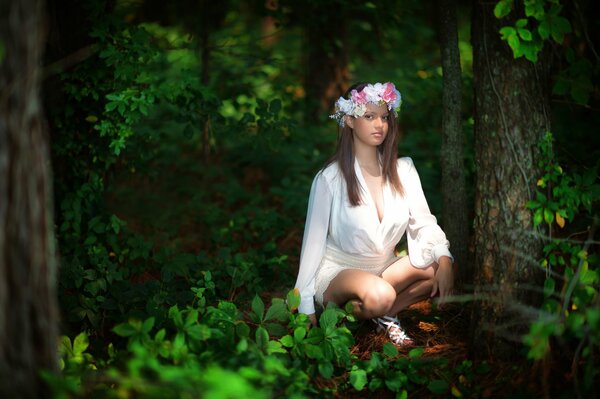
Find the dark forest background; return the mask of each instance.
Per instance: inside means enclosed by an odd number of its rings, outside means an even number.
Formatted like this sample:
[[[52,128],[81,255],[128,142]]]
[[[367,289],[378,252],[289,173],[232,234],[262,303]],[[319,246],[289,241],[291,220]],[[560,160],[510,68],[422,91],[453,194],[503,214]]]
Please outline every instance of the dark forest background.
[[[464,1],[230,0],[1,1],[0,17],[0,397],[196,398],[359,397],[589,397],[598,388],[600,327],[598,254],[599,158],[598,23],[591,0]],[[294,289],[311,178],[334,152],[338,127],[328,116],[336,99],[354,82],[393,82],[402,94],[399,155],[413,157],[431,209],[448,235],[456,259],[457,295],[441,309],[434,299],[417,304],[400,315],[417,347],[396,348],[346,311],[331,306],[320,314],[318,327],[307,328],[307,318],[296,311],[300,299]]]

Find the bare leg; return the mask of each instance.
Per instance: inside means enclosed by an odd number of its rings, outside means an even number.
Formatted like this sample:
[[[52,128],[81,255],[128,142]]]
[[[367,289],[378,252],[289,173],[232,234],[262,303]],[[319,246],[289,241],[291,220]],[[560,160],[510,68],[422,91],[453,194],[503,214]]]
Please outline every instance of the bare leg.
[[[402,310],[415,303],[425,299],[429,298],[432,290],[433,284],[432,280],[419,280],[398,294],[394,303],[388,315],[395,315]]]
[[[352,302],[354,315],[361,319],[366,319],[378,317],[385,315],[394,315],[404,308],[429,296],[433,286],[432,280],[434,276],[436,264],[422,269],[411,266],[408,256],[400,259],[385,270],[381,277],[372,274],[361,270],[349,269],[342,271],[333,279],[323,295],[324,303],[331,301],[342,307],[348,301]]]
[[[361,319],[367,319],[387,315],[397,299],[397,293],[394,287],[382,278],[361,270],[349,269],[341,272],[332,280],[329,286],[323,295],[324,303],[331,301],[342,307],[346,302],[350,301],[353,305],[353,312],[355,316]]]
[[[433,285],[433,279],[437,266],[435,263],[425,268],[417,268],[411,265],[407,255],[396,262],[383,272],[382,278],[391,284],[396,290],[397,296],[390,310],[389,315],[395,315],[403,309],[413,304],[430,296]]]

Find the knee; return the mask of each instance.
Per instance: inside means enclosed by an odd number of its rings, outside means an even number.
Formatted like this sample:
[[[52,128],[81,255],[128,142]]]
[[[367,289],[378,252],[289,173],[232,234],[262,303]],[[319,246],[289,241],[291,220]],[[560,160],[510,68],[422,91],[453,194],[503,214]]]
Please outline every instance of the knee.
[[[385,315],[390,311],[396,299],[397,294],[394,288],[383,279],[378,279],[372,284],[366,292],[362,301],[363,303],[363,311],[371,316],[368,317],[377,317]]]

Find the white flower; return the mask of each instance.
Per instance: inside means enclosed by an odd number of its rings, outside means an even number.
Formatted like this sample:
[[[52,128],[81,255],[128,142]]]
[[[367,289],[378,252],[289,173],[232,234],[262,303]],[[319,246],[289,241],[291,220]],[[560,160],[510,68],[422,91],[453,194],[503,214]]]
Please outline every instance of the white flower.
[[[354,105],[352,101],[353,100],[348,100],[342,97],[340,97],[336,103],[336,106],[338,110],[346,114],[350,113],[351,112]]]
[[[365,87],[364,87],[362,91],[366,94],[366,98],[367,102],[377,104],[381,98],[379,94],[383,92],[383,85],[379,83],[374,84],[376,85],[370,85],[370,84]]]
[[[366,113],[366,104],[371,103],[381,105],[384,103],[387,105],[388,110],[393,110],[396,116],[402,102],[401,95],[392,83],[388,82],[384,84],[380,83],[368,84],[359,92],[353,90],[349,99],[341,97],[336,101],[335,106],[336,111],[330,118],[335,119],[343,128],[344,124],[344,116],[361,117]]]
[[[351,115],[356,117],[360,117],[364,115],[366,111],[366,105],[364,104],[358,104],[354,109]]]

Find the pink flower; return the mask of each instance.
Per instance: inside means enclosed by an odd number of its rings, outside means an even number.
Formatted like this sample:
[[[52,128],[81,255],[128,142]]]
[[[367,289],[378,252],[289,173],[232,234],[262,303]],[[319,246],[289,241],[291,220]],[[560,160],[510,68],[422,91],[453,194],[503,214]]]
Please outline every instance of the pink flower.
[[[389,104],[395,102],[396,98],[396,94],[394,85],[392,83],[388,82],[385,85],[384,91],[382,95],[382,100]]]
[[[357,90],[352,90],[351,95],[352,100],[357,104],[366,104],[367,102],[367,93],[363,91],[359,92],[355,91]]]

